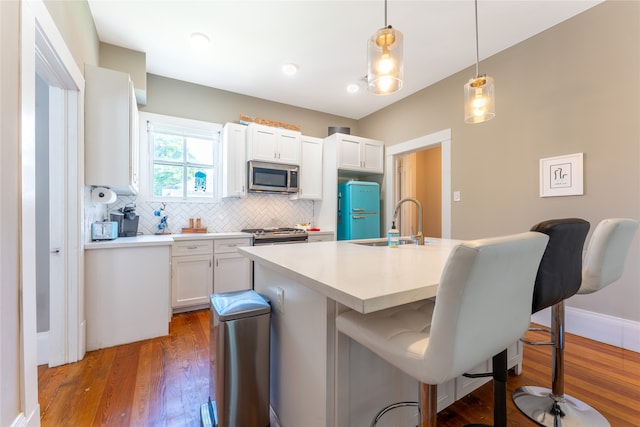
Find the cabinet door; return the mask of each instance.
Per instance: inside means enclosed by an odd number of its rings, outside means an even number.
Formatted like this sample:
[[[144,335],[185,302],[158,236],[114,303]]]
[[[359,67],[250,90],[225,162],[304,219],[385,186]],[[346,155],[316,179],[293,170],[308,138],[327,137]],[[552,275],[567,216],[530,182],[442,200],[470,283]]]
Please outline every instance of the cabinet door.
[[[337,148],[338,164],[338,169],[352,169],[361,170],[361,160],[360,141],[346,137],[344,137],[338,140]]]
[[[323,164],[323,140],[319,138],[307,137],[302,136],[301,141],[300,176],[300,189],[297,198],[301,199],[318,200],[322,200]]]
[[[221,197],[225,198],[230,197],[246,197],[246,182],[247,178],[246,173],[246,126],[232,123],[226,123],[223,129],[221,157],[221,166],[222,172],[221,187]]]
[[[85,181],[85,185],[107,186],[119,194],[136,194],[138,190],[138,135],[133,126],[137,126],[137,108],[135,102],[135,96],[132,92],[132,84],[128,74],[103,68],[87,65],[85,69]]]
[[[214,257],[215,264],[214,271],[214,293],[220,293],[233,291],[250,289],[252,288],[251,279],[251,261],[247,258],[236,253],[226,253],[222,254],[216,254]]]
[[[376,141],[363,141],[361,144],[363,168],[364,169],[371,172],[383,173],[384,153],[384,146]]]
[[[283,163],[299,165],[300,163],[300,153],[301,149],[300,144],[300,134],[295,131],[280,130],[279,128],[278,133],[277,161]]]
[[[139,189],[140,156],[139,155],[139,116],[137,107],[137,103],[135,95],[135,91],[132,83],[130,81],[129,86],[130,114],[130,163],[130,181],[132,189],[137,193]]]
[[[273,162],[277,160],[277,155],[278,137],[276,129],[272,129],[265,126],[252,126],[251,124],[249,129],[250,135],[250,147],[249,160],[260,160]]]
[[[212,255],[193,255],[195,256],[172,257],[172,308],[195,306],[209,303],[209,298],[212,292],[213,284],[213,259]]]

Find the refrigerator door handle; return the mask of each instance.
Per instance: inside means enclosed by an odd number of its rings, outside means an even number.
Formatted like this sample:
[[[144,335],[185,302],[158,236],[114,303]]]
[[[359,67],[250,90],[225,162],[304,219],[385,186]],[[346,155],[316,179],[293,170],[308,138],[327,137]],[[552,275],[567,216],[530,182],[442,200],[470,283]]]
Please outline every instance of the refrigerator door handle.
[[[366,216],[359,215],[355,215],[354,214],[353,219],[364,219],[365,217]]]

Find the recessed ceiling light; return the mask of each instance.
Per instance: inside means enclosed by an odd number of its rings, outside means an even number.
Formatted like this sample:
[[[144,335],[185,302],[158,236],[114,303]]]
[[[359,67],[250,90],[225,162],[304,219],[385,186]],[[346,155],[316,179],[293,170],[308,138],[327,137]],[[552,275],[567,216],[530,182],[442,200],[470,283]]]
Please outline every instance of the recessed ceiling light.
[[[352,94],[356,93],[360,90],[360,86],[359,85],[355,83],[350,83],[352,84],[347,85],[347,91]]]
[[[207,48],[210,44],[210,40],[208,36],[202,33],[196,32],[195,32],[191,34],[190,38],[191,42],[191,46],[195,49],[199,50],[203,50]]]
[[[296,74],[298,69],[298,65],[291,63],[287,63],[282,66],[282,72],[286,75],[291,76]]]

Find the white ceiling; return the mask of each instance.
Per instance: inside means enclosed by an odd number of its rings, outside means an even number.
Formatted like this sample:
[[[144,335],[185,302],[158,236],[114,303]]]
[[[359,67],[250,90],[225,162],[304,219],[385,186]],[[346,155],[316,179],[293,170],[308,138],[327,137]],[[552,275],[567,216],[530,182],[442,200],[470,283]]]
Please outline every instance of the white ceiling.
[[[471,0],[421,1],[388,0],[388,23],[404,34],[405,81],[402,90],[395,94],[384,96],[370,94],[361,80],[366,74],[366,49],[368,37],[384,25],[384,2],[380,0],[293,0],[285,1],[199,0],[88,0],[100,41],[146,53],[147,72],[193,83],[355,119],[361,118],[414,93],[475,63],[474,4]],[[478,0],[480,59],[487,58],[597,4],[602,0]],[[190,47],[189,39],[192,32],[200,32],[209,36],[212,41],[207,50],[198,52]],[[280,66],[287,61],[300,67],[296,76],[284,76]],[[356,82],[361,89],[356,95],[346,92],[346,85]],[[491,74],[480,62],[480,72]],[[465,81],[460,81],[461,99],[462,91]]]

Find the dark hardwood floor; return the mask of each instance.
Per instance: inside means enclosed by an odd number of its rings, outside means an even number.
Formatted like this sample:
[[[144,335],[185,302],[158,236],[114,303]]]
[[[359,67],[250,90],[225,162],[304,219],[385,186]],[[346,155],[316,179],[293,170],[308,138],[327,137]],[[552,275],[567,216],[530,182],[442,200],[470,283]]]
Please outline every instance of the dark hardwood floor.
[[[199,426],[199,407],[209,397],[209,310],[203,310],[173,316],[169,336],[90,352],[79,362],[54,368],[39,366],[39,401],[41,408],[41,425],[46,426]],[[640,354],[567,334],[565,352],[565,389],[567,393],[597,408],[610,422],[613,427],[640,427]],[[490,382],[438,414],[438,425],[444,427],[460,427],[467,423],[476,422],[492,423],[492,389]],[[509,395],[516,388],[523,385],[551,386],[551,349],[547,346],[537,347],[525,346],[523,372],[520,376],[510,375],[508,383]],[[508,424],[513,427],[535,425],[517,410],[509,397],[508,402]],[[544,339],[542,334],[529,332],[528,338]],[[361,425],[369,425],[367,420]]]

